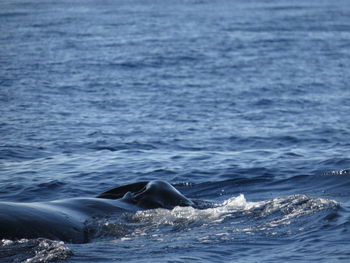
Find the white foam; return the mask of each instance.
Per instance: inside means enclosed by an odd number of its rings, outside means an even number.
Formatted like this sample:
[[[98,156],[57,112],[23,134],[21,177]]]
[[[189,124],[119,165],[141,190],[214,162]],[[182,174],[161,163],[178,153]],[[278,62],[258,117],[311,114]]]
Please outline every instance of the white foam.
[[[20,259],[22,263],[31,263],[48,262],[66,259],[72,254],[71,250],[67,247],[66,247],[64,242],[58,241],[54,241],[46,239],[23,239],[15,241],[4,239],[0,241],[0,253],[2,247],[6,248],[6,254],[11,260],[15,259],[13,257]],[[6,258],[0,258],[5,260]]]
[[[259,202],[247,202],[243,194],[238,195],[240,196],[230,198],[226,200],[222,203],[218,204],[214,207],[201,210],[191,207],[176,207],[172,210],[162,209],[155,209],[151,210],[139,211],[134,215],[133,219],[137,221],[159,224],[176,225],[180,223],[184,224],[193,222],[197,222],[210,223],[208,222],[216,223],[220,222],[225,219],[225,216],[233,213],[233,212],[249,210],[258,206],[262,204]]]
[[[4,247],[7,246],[12,245],[14,241],[5,239],[2,239],[0,242],[0,247]]]
[[[188,229],[194,226],[219,224],[226,220],[229,224],[230,231],[249,233],[253,233],[257,231],[270,231],[275,228],[285,226],[290,224],[297,218],[311,214],[338,205],[335,201],[318,198],[313,198],[306,195],[296,195],[277,198],[270,200],[255,202],[248,202],[243,194],[230,198],[220,203],[213,207],[205,209],[198,209],[191,207],[176,207],[172,210],[158,209],[147,210],[138,212],[133,216],[132,220],[154,226],[167,225],[182,229]],[[136,231],[143,232],[141,227]]]
[[[26,263],[43,262],[53,261],[65,259],[72,254],[71,250],[67,247],[65,246],[64,242],[53,241],[49,240],[41,240],[40,244],[39,242],[38,250],[36,251],[36,255],[32,258],[25,261]]]

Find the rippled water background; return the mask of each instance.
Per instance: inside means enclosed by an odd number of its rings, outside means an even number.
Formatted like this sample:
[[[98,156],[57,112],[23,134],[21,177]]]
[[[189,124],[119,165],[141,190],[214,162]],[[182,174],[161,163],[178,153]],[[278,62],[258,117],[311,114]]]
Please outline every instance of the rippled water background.
[[[141,180],[161,179],[174,183],[187,197],[210,200],[218,203],[218,208],[199,211],[184,208],[173,211],[151,210],[109,221],[112,227],[107,238],[101,238],[87,244],[74,245],[42,240],[0,241],[0,261],[37,262],[61,259],[65,262],[313,262],[348,262],[350,255],[350,190],[350,156],[350,2],[346,0],[325,1],[244,0],[126,0],[82,1],[2,0],[0,7],[0,199],[12,201],[44,201],[76,196],[93,196],[112,187]]]

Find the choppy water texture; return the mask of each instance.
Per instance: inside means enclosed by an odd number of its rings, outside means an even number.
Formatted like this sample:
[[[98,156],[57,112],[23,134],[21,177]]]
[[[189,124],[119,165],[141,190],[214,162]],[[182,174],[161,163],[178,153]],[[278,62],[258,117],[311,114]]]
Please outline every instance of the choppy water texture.
[[[65,262],[347,262],[350,256],[350,173],[350,143],[350,3],[346,0],[325,1],[277,0],[264,1],[222,0],[217,1],[183,0],[96,0],[80,1],[3,0],[0,4],[0,144],[0,200],[17,201],[44,201],[77,196],[93,196],[112,187],[141,180],[161,179],[171,182],[188,197],[213,201],[217,205],[208,209],[178,208],[171,210],[155,209],[92,222],[101,232],[91,243],[74,245],[51,240],[0,240],[0,262],[51,262],[59,259]]]

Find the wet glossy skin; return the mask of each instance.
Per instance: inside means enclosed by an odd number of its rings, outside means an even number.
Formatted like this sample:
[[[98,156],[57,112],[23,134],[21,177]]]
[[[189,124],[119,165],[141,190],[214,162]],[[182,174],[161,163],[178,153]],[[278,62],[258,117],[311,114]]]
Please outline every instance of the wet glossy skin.
[[[136,211],[141,209],[158,208],[166,208],[170,209],[178,205],[183,206],[193,205],[191,201],[185,197],[172,186],[166,182],[158,181],[152,181],[133,184],[115,188],[104,193],[94,198],[77,198],[46,202],[21,203],[9,202],[0,202],[0,238],[12,239],[29,238],[46,238],[74,243],[83,243],[89,241],[85,223],[89,219],[93,217],[101,217],[111,214],[115,214],[127,211]]]

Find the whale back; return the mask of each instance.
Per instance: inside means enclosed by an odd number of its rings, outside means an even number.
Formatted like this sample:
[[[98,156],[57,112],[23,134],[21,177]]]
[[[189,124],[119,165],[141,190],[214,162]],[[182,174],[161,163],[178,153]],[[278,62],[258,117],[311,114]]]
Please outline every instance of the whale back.
[[[145,188],[145,187],[148,183],[147,181],[145,182],[139,182],[125,185],[114,188],[104,192],[95,197],[97,198],[112,199],[120,199],[124,197],[124,196],[127,192],[131,192],[135,193],[140,191]]]
[[[193,202],[180,193],[177,189],[170,184],[166,182],[162,181],[152,181],[148,182],[140,182],[132,184],[121,186],[107,191],[97,196],[97,198],[118,199],[138,206],[138,207],[147,209],[154,208],[164,208],[171,209],[177,206],[193,206]]]
[[[140,182],[121,186],[102,193],[94,198],[74,198],[44,202],[23,203],[9,202],[0,202],[0,239],[45,238],[75,243],[81,243],[88,242],[93,229],[88,228],[86,224],[92,218],[96,218],[110,214],[123,213],[126,211],[136,211],[140,209],[161,208],[171,209],[177,206],[193,206],[193,202],[183,195],[169,183],[162,181],[151,181],[149,182]]]

